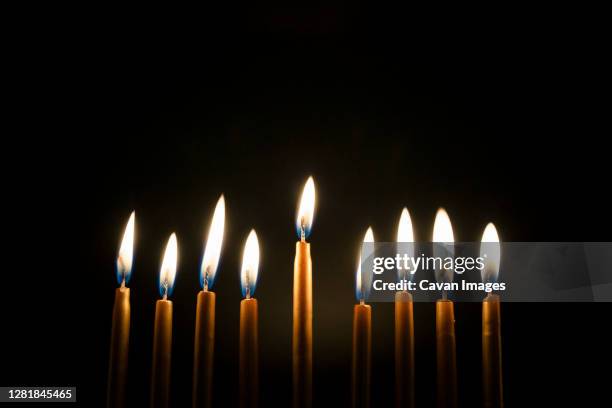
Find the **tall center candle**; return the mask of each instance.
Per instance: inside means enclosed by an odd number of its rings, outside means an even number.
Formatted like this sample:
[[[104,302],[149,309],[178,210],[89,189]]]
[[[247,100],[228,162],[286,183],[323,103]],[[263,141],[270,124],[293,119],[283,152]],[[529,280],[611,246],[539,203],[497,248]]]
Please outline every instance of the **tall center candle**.
[[[453,302],[447,299],[447,294],[444,290],[442,299],[436,302],[436,339],[437,361],[437,379],[438,407],[457,407],[457,383],[456,350],[454,322],[454,311]],[[436,216],[433,235],[434,249],[434,256],[443,258],[454,255],[454,237],[450,220],[444,209],[439,209]],[[436,280],[440,283],[449,283],[453,281],[454,270],[442,268],[436,271]]]
[[[215,325],[215,293],[211,291],[219,262],[223,239],[225,215],[225,204],[223,194],[217,203],[209,230],[200,271],[200,281],[202,289],[197,296],[193,370],[192,399],[193,407],[212,407],[212,386],[214,351]]]
[[[415,374],[414,359],[414,335],[413,304],[412,295],[406,291],[396,292],[395,303],[395,343],[396,407],[414,407],[414,378]],[[401,215],[397,234],[398,252],[414,257],[414,237],[411,220],[408,210],[404,208]],[[398,281],[410,280],[413,275],[407,269],[400,269],[398,273]]]
[[[353,338],[352,361],[352,375],[351,379],[352,391],[352,406],[355,408],[366,408],[370,406],[371,353],[371,327],[372,323],[371,312],[371,307],[365,303],[369,291],[370,279],[364,279],[361,266],[362,257],[360,254],[356,277],[356,297],[360,304],[354,305],[353,318]],[[372,229],[369,227],[364,237],[363,242],[374,242]]]
[[[494,408],[503,407],[502,357],[501,352],[501,331],[500,296],[490,292],[485,298],[482,305],[482,346],[483,368],[483,405],[487,408]],[[501,254],[498,234],[494,224],[489,223],[486,227],[481,240],[480,256],[486,258],[485,267],[482,271],[482,281],[486,283],[497,280],[501,259]]]
[[[312,401],[312,263],[310,253],[310,245],[306,240],[310,232],[314,216],[315,194],[314,181],[310,176],[304,187],[298,211],[296,223],[299,240],[296,244],[296,251],[294,265],[293,296],[293,324],[292,347],[293,395],[293,407],[312,407]]]
[[[117,278],[120,287],[116,289],[113,311],[107,390],[107,407],[120,408],[125,405],[125,397],[128,357],[131,312],[130,311],[130,289],[126,286],[131,274],[133,259],[134,231],[135,213],[132,212],[125,229],[116,264]]]
[[[160,278],[159,287],[162,298],[156,302],[156,306],[154,330],[151,384],[151,391],[150,395],[152,408],[165,408],[169,407],[172,338],[173,307],[172,303],[168,298],[172,291],[174,284],[176,272],[178,254],[176,234],[172,233],[167,244],[160,273]]]
[[[241,272],[241,285],[244,298],[240,304],[240,326],[239,349],[239,372],[240,406],[244,408],[253,408],[258,406],[259,394],[258,359],[258,301],[253,297],[257,281],[259,261],[259,246],[257,236],[254,230],[251,230],[246,242],[244,251]]]

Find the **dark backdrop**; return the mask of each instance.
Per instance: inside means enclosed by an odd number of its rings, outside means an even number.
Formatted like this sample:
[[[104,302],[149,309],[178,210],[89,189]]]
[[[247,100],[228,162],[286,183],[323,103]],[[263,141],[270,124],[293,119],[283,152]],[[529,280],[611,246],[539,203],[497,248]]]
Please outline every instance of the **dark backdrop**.
[[[578,30],[573,24],[580,16],[561,20],[551,11],[500,11],[479,25],[446,12],[423,15],[413,12],[350,10],[331,6],[311,9],[254,11],[219,20],[215,13],[198,12],[194,21],[98,11],[66,24],[40,17],[50,28],[34,32],[23,30],[24,44],[14,42],[19,73],[13,105],[17,127],[6,136],[14,142],[5,149],[5,264],[1,299],[5,328],[1,333],[0,385],[76,385],[81,406],[103,405],[115,278],[114,264],[121,234],[130,211],[136,209],[137,241],[132,282],[132,333],[130,347],[129,398],[132,407],[148,403],[154,305],[159,296],[155,284],[165,243],[173,230],[179,237],[179,266],[174,294],[172,406],[190,405],[195,303],[203,241],[218,195],[226,194],[227,220],[222,258],[216,281],[217,309],[214,398],[217,407],[236,402],[240,261],[248,229],[256,228],[262,249],[257,297],[260,302],[261,405],[289,406],[291,394],[291,296],[297,200],[306,177],[313,174],[317,190],[317,207],[312,235],[314,295],[315,406],[347,406],[350,399],[351,324],[357,249],[366,227],[372,225],[377,240],[393,240],[402,206],[410,208],[418,240],[429,240],[437,207],[444,206],[451,216],[457,241],[478,240],[486,223],[493,220],[505,241],[609,241],[610,216],[606,197],[609,152],[599,137],[606,134],[596,125],[601,115],[597,24]],[[507,405],[604,402],[606,369],[610,365],[609,336],[604,334],[611,310],[607,304],[503,304],[503,365]],[[481,397],[480,304],[456,305],[459,395],[463,406],[477,406]],[[390,406],[393,396],[393,304],[374,304],[372,396],[376,406]],[[435,401],[434,304],[415,305],[417,403],[427,407]]]

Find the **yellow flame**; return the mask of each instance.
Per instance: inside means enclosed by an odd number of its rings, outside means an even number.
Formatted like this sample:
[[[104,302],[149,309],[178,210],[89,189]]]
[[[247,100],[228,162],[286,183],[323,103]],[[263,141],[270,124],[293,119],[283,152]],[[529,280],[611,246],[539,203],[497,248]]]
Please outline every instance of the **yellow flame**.
[[[313,223],[315,204],[315,185],[312,176],[308,178],[308,179],[304,187],[301,198],[297,215],[296,226],[299,234],[303,230],[304,236],[308,235]]]
[[[413,229],[410,215],[407,209],[408,208],[404,208],[401,215],[398,227],[397,238],[397,242],[414,242]]]
[[[433,242],[446,243],[454,243],[454,239],[452,227],[450,219],[446,211],[442,207],[437,212],[434,224],[433,237]]]
[[[363,300],[364,296],[365,289],[362,285],[362,275],[361,270],[362,256],[366,256],[360,250],[360,257],[359,255],[358,265],[356,273],[356,295],[359,300]],[[363,239],[364,244],[365,242],[374,243],[374,238],[372,228],[368,227]]]
[[[160,272],[160,286],[167,292],[173,287],[177,269],[177,264],[178,254],[176,233],[172,233],[168,241],[165,251]]]
[[[245,244],[243,255],[241,273],[241,283],[245,296],[249,297],[253,294],[257,282],[259,261],[259,245],[257,235],[254,229],[252,229],[249,234]]]
[[[401,214],[397,234],[397,241],[398,243],[397,248],[398,254],[401,252],[413,257],[415,251],[413,243],[414,241],[414,237],[411,219],[410,215],[407,209],[408,208],[404,208]],[[398,277],[402,279],[406,278],[407,272],[405,269],[398,269]]]
[[[206,285],[212,285],[217,269],[219,261],[222,245],[224,232],[225,212],[225,204],[224,197],[222,194],[216,205],[211,224],[209,229],[203,257],[201,267],[202,282],[206,281]]]
[[[443,208],[440,208],[437,213],[434,224],[433,238],[433,242],[441,244],[434,245],[433,250],[434,257],[445,258],[449,256],[454,256],[454,237],[451,222],[449,216]],[[436,269],[435,276],[437,282],[452,282],[453,280],[454,274],[452,269],[440,268],[442,269]],[[446,297],[446,292],[444,291],[442,296]],[[444,244],[451,244],[449,245],[442,245]]]
[[[373,231],[371,227],[368,227],[368,229],[365,234],[364,237],[363,242],[374,242],[374,240]]]
[[[134,239],[135,219],[135,211],[133,211],[130,216],[127,224],[126,225],[119,251],[117,261],[117,273],[120,281],[126,281],[132,271]]]
[[[480,256],[484,257],[486,253],[485,262],[485,266],[481,272],[481,277],[483,282],[487,281],[491,278],[496,281],[499,272],[501,257],[501,252],[499,243],[500,241],[496,228],[493,223],[488,223],[481,238],[481,243],[490,243],[480,247]]]

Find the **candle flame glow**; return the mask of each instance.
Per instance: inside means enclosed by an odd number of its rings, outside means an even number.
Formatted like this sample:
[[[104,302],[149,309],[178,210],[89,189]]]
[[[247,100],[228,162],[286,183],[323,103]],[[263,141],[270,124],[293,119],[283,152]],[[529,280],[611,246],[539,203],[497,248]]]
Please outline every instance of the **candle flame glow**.
[[[360,253],[356,275],[356,297],[360,302],[365,300],[368,296],[369,292],[370,282],[371,279],[363,279],[361,266],[362,262],[362,256],[366,256],[369,254],[364,254],[362,249]],[[374,238],[372,228],[368,227],[363,239],[363,243],[374,243]],[[363,244],[362,247],[363,250]]]
[[[446,211],[442,207],[437,212],[434,224],[433,237],[434,247],[433,249],[434,257],[444,258],[454,256],[454,237],[450,219]],[[442,268],[435,271],[436,280],[439,282],[453,282],[453,270],[451,269]]]
[[[401,214],[397,234],[397,244],[398,242],[397,251],[399,253],[404,253],[412,257],[414,256],[414,238],[411,218],[407,208],[404,208]],[[404,279],[413,276],[409,274],[406,269],[398,269],[398,279]]]
[[[312,176],[308,178],[308,179],[304,187],[302,194],[296,219],[296,227],[299,239],[305,239],[309,236],[313,222],[315,203],[315,185]]]
[[[223,239],[225,218],[225,204],[224,197],[222,194],[216,205],[208,233],[207,239],[201,265],[200,278],[201,287],[207,290],[212,288],[219,262]]]
[[[434,224],[433,239],[434,242],[449,243],[454,243],[454,237],[451,222],[449,217],[446,211],[441,207],[437,212]]]
[[[241,274],[241,279],[242,293],[244,297],[249,298],[254,294],[257,282],[259,262],[259,245],[257,235],[254,229],[252,229],[249,234],[245,244],[242,263]]]
[[[398,227],[397,238],[397,242],[414,242],[413,229],[410,215],[406,207],[402,211]]]
[[[135,224],[135,211],[133,211],[130,216],[126,226],[116,262],[116,267],[117,279],[119,284],[128,284],[131,275],[133,260],[134,234]]]
[[[162,263],[160,274],[159,285],[160,293],[164,298],[171,294],[174,284],[176,275],[178,254],[176,233],[172,233],[168,241]]]
[[[482,282],[487,283],[487,282],[496,281],[499,273],[501,257],[500,242],[496,228],[493,223],[489,223],[486,227],[482,236],[480,251],[480,256],[485,258],[484,265],[486,266],[482,269],[481,274]]]

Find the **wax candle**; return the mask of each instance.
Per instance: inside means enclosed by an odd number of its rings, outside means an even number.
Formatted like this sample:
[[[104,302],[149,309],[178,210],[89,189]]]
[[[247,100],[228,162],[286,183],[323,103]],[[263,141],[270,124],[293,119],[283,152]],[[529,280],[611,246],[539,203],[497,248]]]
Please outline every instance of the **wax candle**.
[[[414,378],[415,374],[414,361],[414,328],[412,295],[406,291],[396,292],[395,303],[395,343],[396,407],[414,407]],[[414,256],[414,239],[411,220],[408,210],[404,208],[401,215],[397,233],[398,253],[405,253],[410,256]],[[398,273],[398,281],[410,280],[412,276],[408,270],[402,268]]]
[[[457,407],[456,365],[456,351],[454,321],[454,310],[452,301],[445,299],[441,299],[436,302],[436,338],[437,360],[437,371],[438,407]]]
[[[117,278],[120,287],[116,289],[113,311],[107,390],[107,406],[119,408],[125,405],[125,395],[127,371],[131,312],[130,311],[130,289],[126,286],[131,274],[133,258],[135,212],[131,213],[125,229],[116,264]]]
[[[453,302],[447,299],[447,294],[444,290],[442,299],[436,301],[436,335],[438,407],[457,407],[457,400],[456,345],[455,341],[454,316],[454,309]],[[434,256],[443,258],[454,255],[454,238],[450,219],[444,209],[439,209],[436,216],[433,235],[434,247]],[[443,267],[436,271],[436,279],[439,283],[446,282],[452,282],[454,271]]]
[[[296,223],[299,240],[296,244],[296,251],[294,263],[293,310],[292,358],[293,376],[293,407],[312,407],[312,263],[310,253],[310,245],[306,240],[310,232],[314,216],[315,194],[314,181],[310,176],[305,185],[300,202]]]
[[[156,408],[167,408],[169,404],[171,361],[172,331],[172,319],[173,307],[172,303],[168,298],[172,291],[176,275],[177,259],[177,242],[176,235],[172,233],[167,244],[160,273],[160,278],[159,287],[162,298],[156,302],[156,307],[154,328],[151,383],[151,407]]]
[[[248,408],[257,407],[259,394],[258,361],[258,301],[253,297],[257,282],[259,259],[259,246],[257,236],[254,230],[251,230],[245,245],[241,271],[241,285],[244,298],[240,304],[240,326],[239,349],[239,382],[241,407]]]
[[[371,352],[371,326],[372,322],[371,313],[371,307],[365,303],[369,289],[369,279],[365,279],[362,273],[361,266],[361,256],[360,254],[356,277],[356,297],[360,304],[354,305],[353,316],[353,340],[352,363],[352,406],[361,408],[370,406]],[[369,227],[364,237],[363,242],[374,242],[372,229]]]
[[[209,230],[200,271],[200,281],[202,289],[197,295],[196,318],[194,346],[193,382],[192,393],[193,407],[210,407],[212,403],[212,386],[214,351],[215,325],[215,293],[211,291],[217,271],[222,246],[225,216],[225,202],[222,194],[217,202]]]
[[[483,385],[483,401],[485,407],[503,407],[503,389],[501,355],[501,332],[500,299],[499,295],[491,293],[483,300],[482,321]],[[499,239],[495,226],[490,222],[485,229],[481,241],[480,256],[485,258],[485,266],[482,270],[482,282],[496,281],[499,271],[501,257]]]

